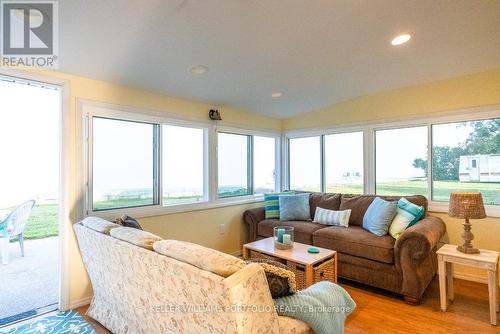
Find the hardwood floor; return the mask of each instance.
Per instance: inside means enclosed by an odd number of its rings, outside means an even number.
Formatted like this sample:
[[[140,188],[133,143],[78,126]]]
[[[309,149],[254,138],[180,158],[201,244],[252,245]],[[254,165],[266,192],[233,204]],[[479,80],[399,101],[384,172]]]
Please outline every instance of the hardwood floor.
[[[357,308],[347,320],[345,330],[346,334],[367,333],[382,333],[387,334],[398,333],[452,334],[456,333],[479,334],[500,333],[500,326],[491,326],[489,322],[489,309],[487,285],[478,283],[460,280],[455,280],[455,301],[449,305],[447,312],[441,312],[439,306],[439,287],[436,278],[426,291],[421,306],[411,306],[405,303],[400,296],[348,282],[341,282],[341,284],[349,293],[357,303]],[[96,322],[87,317],[99,334],[106,334],[110,332]],[[87,305],[78,309],[83,316],[87,309]]]

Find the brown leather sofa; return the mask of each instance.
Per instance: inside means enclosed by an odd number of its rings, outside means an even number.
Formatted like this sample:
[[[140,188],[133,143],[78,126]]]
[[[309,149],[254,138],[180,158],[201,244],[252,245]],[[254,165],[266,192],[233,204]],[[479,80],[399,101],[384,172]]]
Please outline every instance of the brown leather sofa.
[[[310,193],[310,209],[312,219],[317,207],[335,210],[352,210],[348,227],[327,226],[309,221],[282,221],[275,219],[265,219],[264,207],[247,210],[244,214],[244,218],[248,231],[248,241],[271,237],[275,226],[293,226],[295,231],[295,241],[338,251],[338,276],[348,279],[401,294],[407,303],[418,304],[423,293],[435,275],[437,266],[436,249],[442,236],[445,232],[445,225],[441,219],[427,214],[427,199],[423,196],[405,196],[410,202],[424,207],[426,213],[421,221],[405,230],[401,236],[396,240],[389,235],[378,237],[362,228],[363,217],[368,207],[376,196],[372,195],[353,195],[329,193]],[[379,196],[387,201],[395,201],[401,198],[393,196]]]

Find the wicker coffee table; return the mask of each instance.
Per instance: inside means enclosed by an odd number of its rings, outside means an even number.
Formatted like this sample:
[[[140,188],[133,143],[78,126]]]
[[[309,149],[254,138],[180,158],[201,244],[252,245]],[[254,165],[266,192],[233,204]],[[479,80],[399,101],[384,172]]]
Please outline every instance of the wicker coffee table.
[[[337,282],[337,253],[336,251],[295,242],[293,249],[285,250],[275,249],[274,244],[274,238],[271,237],[243,245],[243,256],[248,259],[253,258],[265,258],[274,260],[284,264],[296,275],[297,289],[303,289],[319,281],[326,281]],[[309,253],[306,250],[311,247],[319,248],[319,253],[315,254]]]

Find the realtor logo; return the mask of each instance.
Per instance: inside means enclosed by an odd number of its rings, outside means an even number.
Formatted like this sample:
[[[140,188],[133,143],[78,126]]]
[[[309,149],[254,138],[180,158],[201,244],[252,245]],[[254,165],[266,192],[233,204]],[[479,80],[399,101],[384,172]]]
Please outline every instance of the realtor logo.
[[[12,67],[33,67],[58,68],[58,1],[2,0],[0,2],[1,42],[0,65]]]

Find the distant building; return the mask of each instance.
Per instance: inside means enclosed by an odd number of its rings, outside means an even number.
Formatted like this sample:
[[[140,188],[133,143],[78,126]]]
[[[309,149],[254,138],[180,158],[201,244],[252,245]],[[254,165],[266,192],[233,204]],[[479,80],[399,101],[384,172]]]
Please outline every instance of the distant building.
[[[476,155],[462,156],[460,157],[459,174],[459,178],[460,182],[500,182],[500,154],[492,154],[490,155]]]

